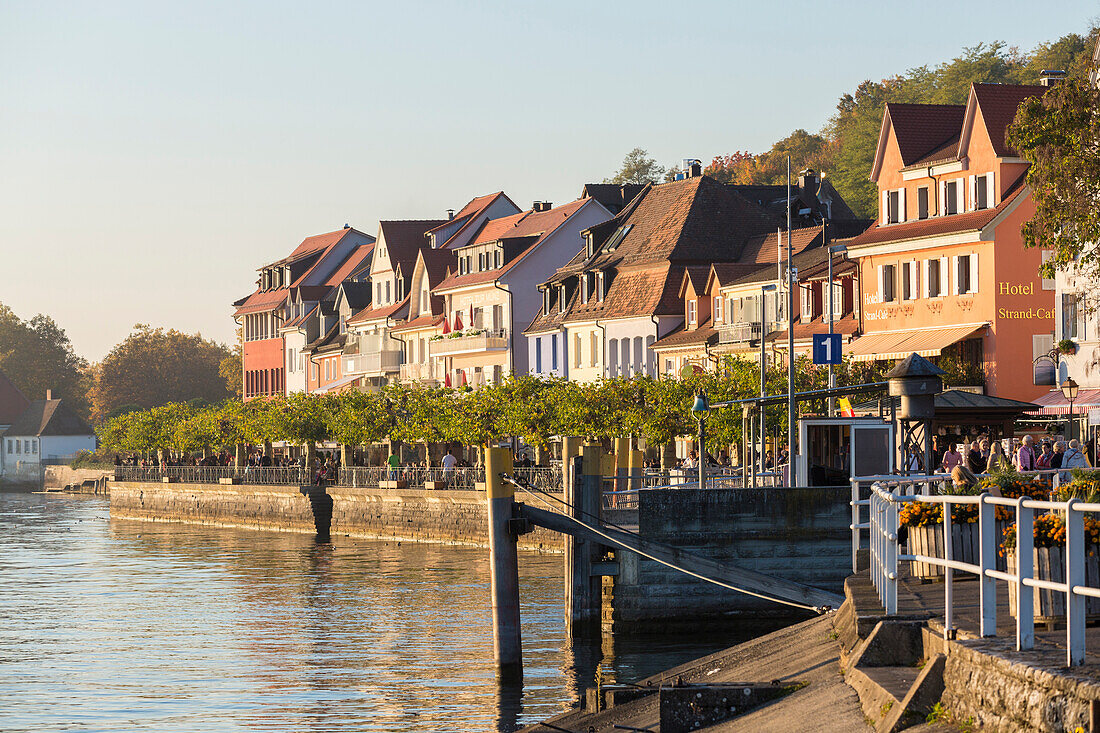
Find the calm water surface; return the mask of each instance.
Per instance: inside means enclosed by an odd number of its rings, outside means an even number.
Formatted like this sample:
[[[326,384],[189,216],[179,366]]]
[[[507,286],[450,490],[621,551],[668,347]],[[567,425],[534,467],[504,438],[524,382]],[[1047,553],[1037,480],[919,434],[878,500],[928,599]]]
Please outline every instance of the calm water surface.
[[[500,690],[493,674],[487,551],[482,549],[335,538],[331,544],[319,544],[310,536],[110,519],[106,501],[96,497],[0,493],[0,731],[163,731],[508,731],[562,712],[592,680],[598,662],[606,677],[629,682],[735,642],[731,639],[605,639],[567,645],[562,620],[562,557],[520,555],[525,674],[523,688]]]

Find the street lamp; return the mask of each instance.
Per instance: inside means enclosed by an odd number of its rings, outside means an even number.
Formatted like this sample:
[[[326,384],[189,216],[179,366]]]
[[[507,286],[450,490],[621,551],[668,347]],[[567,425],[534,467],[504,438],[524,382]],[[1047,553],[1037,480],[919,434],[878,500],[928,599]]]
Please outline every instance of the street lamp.
[[[834,294],[833,271],[833,254],[847,253],[847,246],[843,244],[828,246],[828,285],[829,289],[828,312],[829,335],[832,336],[834,332]],[[828,386],[830,390],[836,388],[833,363],[828,363]],[[835,396],[830,394],[828,405],[828,415],[831,417],[835,415]]]
[[[1073,438],[1074,427],[1073,418],[1073,404],[1078,395],[1079,387],[1077,383],[1070,377],[1062,383],[1061,388],[1063,395],[1070,403],[1069,412],[1069,439]]]
[[[705,420],[710,410],[708,398],[701,389],[696,395],[691,409],[691,413],[698,423],[698,466],[699,488],[705,490],[705,468],[706,464],[705,453]]]

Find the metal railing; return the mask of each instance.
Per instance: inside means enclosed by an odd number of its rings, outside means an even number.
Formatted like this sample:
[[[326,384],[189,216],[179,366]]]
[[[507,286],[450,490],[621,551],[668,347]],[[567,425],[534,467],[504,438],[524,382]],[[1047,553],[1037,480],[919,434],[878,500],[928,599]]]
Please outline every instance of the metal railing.
[[[499,349],[507,349],[509,345],[509,334],[507,329],[472,329],[473,332],[465,332],[460,335],[450,334],[442,338],[429,341],[429,353],[433,356],[455,353]]]
[[[399,376],[402,381],[437,381],[443,379],[445,370],[434,361],[423,363],[408,363],[400,365]]]
[[[455,467],[450,469],[439,467],[405,466],[395,468],[383,467],[345,467],[340,469],[338,485],[352,487],[377,487],[380,481],[402,481],[410,488],[424,488],[428,483],[443,484],[442,488],[448,490],[474,490],[485,481],[485,467]],[[562,491],[562,475],[559,467],[516,467],[512,473],[539,490],[558,492]]]
[[[1016,600],[1016,644],[1019,651],[1034,649],[1034,593],[1036,589],[1065,596],[1067,665],[1079,666],[1085,662],[1086,598],[1100,598],[1100,589],[1086,585],[1087,546],[1084,519],[1086,513],[1100,513],[1100,504],[1082,502],[1074,498],[1065,502],[999,497],[986,493],[976,496],[906,493],[906,482],[894,482],[900,491],[890,491],[884,483],[875,481],[868,501],[869,557],[870,579],[887,614],[896,615],[898,610],[899,562],[913,561],[943,568],[945,575],[944,633],[949,636],[954,628],[955,608],[953,577],[955,570],[978,575],[980,600],[979,634],[984,637],[996,636],[997,613],[996,584],[998,580],[1011,584]],[[942,508],[944,557],[900,553],[898,543],[900,506],[912,502],[939,504]],[[1065,557],[1064,582],[1036,577],[1034,531],[1037,510],[1064,515]],[[967,563],[953,558],[952,505],[977,505],[978,563]],[[995,519],[997,506],[1014,510],[1016,523],[1015,572],[997,570],[998,532]]]
[[[305,469],[297,466],[285,467],[183,466],[115,466],[114,471],[115,481],[160,482],[165,478],[182,483],[216,484],[222,479],[237,479],[246,484],[291,485],[300,485],[310,482]]]
[[[739,343],[759,339],[761,335],[762,325],[759,320],[750,322],[743,321],[718,327],[719,343]],[[766,334],[779,329],[780,323],[773,321],[765,322],[763,330]]]
[[[381,350],[373,352],[356,354],[347,354],[342,357],[344,361],[343,370],[344,374],[393,372],[399,370],[403,355],[402,350]]]

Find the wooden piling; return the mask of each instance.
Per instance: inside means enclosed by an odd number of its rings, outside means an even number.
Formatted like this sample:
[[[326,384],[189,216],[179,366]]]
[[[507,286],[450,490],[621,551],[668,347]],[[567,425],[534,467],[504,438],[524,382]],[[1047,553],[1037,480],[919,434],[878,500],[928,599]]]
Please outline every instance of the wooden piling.
[[[511,474],[513,470],[513,454],[510,448],[486,448],[486,495],[488,506],[488,530],[490,553],[492,612],[494,636],[494,654],[498,678],[502,681],[517,681],[522,679],[522,657],[518,578],[518,558],[516,538],[511,526],[514,510],[514,490],[512,485],[502,480],[501,473]]]
[[[599,560],[602,547],[592,540],[565,535],[566,569],[565,585],[566,597],[566,625],[570,638],[585,635],[595,630],[600,619],[601,591],[600,578],[592,575],[593,562]],[[589,524],[597,524],[600,510],[601,470],[601,451],[599,445],[585,445],[581,457],[572,459],[572,480],[566,487],[566,500],[569,506],[566,510],[570,516]]]

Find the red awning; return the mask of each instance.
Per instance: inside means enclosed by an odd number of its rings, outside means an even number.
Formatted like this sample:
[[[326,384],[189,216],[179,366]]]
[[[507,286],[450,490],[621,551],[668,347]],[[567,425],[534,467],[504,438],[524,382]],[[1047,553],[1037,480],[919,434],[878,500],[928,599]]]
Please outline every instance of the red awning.
[[[1032,413],[1046,415],[1068,415],[1070,411],[1070,404],[1061,391],[1056,389],[1030,401],[1040,407]],[[1081,414],[1091,408],[1100,408],[1100,389],[1081,389],[1073,403],[1073,410],[1075,414]]]

